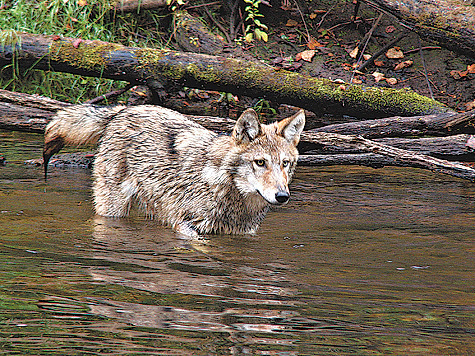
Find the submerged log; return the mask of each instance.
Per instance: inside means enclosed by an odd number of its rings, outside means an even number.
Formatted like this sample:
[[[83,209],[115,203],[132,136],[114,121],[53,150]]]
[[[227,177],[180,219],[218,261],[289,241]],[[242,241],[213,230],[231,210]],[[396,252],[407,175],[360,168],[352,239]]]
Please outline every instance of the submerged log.
[[[473,1],[471,3],[467,1],[441,0],[422,1],[412,0],[400,1],[378,0],[362,0],[367,4],[391,15],[397,18],[403,26],[415,32],[422,38],[437,44],[458,53],[475,58],[475,8]]]
[[[20,67],[60,71],[84,75],[108,78],[153,86],[154,82],[166,79],[184,86],[229,92],[240,95],[264,97],[274,101],[298,106],[319,113],[343,114],[363,118],[387,117],[393,115],[410,116],[431,114],[452,111],[444,105],[407,89],[363,87],[357,85],[336,83],[330,80],[314,78],[283,70],[277,70],[266,65],[237,59],[156,49],[126,47],[118,44],[69,38],[18,33],[16,42],[4,44],[0,49],[0,66],[10,65],[14,57]]]

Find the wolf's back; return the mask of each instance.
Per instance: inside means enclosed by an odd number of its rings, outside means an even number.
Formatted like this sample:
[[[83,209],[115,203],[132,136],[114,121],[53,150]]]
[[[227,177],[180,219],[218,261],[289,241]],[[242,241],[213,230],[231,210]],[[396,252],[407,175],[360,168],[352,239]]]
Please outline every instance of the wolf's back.
[[[77,146],[96,143],[102,134],[107,124],[113,117],[126,108],[125,106],[106,107],[102,107],[91,105],[74,105],[58,112],[47,126],[45,130],[45,144],[43,152],[45,175],[46,179],[47,168],[48,162],[52,155],[60,151],[63,146],[68,145],[75,145]]]

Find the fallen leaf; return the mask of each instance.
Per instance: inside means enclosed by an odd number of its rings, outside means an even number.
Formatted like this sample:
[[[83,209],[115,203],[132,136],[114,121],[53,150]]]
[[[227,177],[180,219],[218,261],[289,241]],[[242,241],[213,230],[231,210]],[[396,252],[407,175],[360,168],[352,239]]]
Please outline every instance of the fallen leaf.
[[[350,57],[354,59],[356,59],[356,56],[357,58],[359,52],[359,48],[357,46],[356,48],[352,50],[349,54]]]
[[[317,41],[317,40],[312,37],[308,43],[307,42],[307,47],[311,50],[312,50],[318,47],[322,47],[324,46]]]
[[[286,24],[286,26],[290,27],[294,27],[298,25],[298,22],[292,19],[289,19]]]
[[[468,70],[464,71],[460,70],[461,71],[453,70],[451,71],[450,72],[451,76],[456,80],[459,80],[465,77],[466,77],[469,72]]]
[[[395,31],[396,29],[394,26],[390,25],[391,26],[387,26],[385,30],[387,34],[388,33],[391,33]]]
[[[297,54],[295,60],[298,61],[302,59],[303,60],[309,62],[311,62],[315,54],[315,50],[306,50]]]
[[[401,62],[396,65],[394,69],[395,71],[402,70],[402,69],[410,66],[414,63],[413,62],[412,60],[407,60],[402,62]]]
[[[85,6],[87,5],[87,1],[85,0],[78,0],[77,2],[78,6]]]
[[[375,72],[371,74],[375,79],[376,82],[378,82],[383,79],[384,79],[384,74],[376,71]]]
[[[352,81],[353,84],[362,84],[362,80],[355,78],[353,78]]]
[[[309,16],[309,18],[313,20],[314,19],[317,17],[317,14],[313,13],[312,12]]]
[[[398,83],[396,82],[398,82],[396,78],[386,78],[386,82],[391,85],[394,85]]]
[[[75,39],[72,44],[73,44],[73,47],[78,48],[81,42],[83,42],[83,39],[82,39],[78,38],[80,39]]]
[[[390,48],[386,53],[386,57],[390,59],[400,59],[404,58],[404,54],[403,53],[399,47],[392,47],[394,48]]]
[[[470,110],[475,109],[475,100],[472,101],[465,104],[466,110]]]
[[[467,66],[467,71],[472,74],[475,74],[475,64],[472,64]]]
[[[365,60],[369,60],[371,57],[371,55],[369,54],[363,54],[363,59]]]
[[[339,85],[339,87],[338,87],[340,90],[345,91],[346,90],[346,86],[344,85]]]
[[[382,61],[374,61],[375,66],[380,67],[384,66],[384,62]]]

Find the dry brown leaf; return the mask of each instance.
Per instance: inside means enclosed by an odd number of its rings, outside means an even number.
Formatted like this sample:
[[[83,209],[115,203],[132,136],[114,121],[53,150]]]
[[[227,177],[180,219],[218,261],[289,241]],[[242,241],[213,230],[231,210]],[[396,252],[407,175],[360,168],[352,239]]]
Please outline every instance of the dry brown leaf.
[[[467,71],[472,74],[475,74],[475,64],[472,64],[467,66]]]
[[[353,84],[362,84],[362,80],[355,78],[353,78],[352,81]]]
[[[451,71],[450,72],[451,76],[456,80],[459,80],[467,76],[468,72],[469,74],[468,70],[464,71],[461,71],[453,70]]]
[[[374,61],[375,66],[380,67],[384,66],[384,62],[382,61]]]
[[[394,48],[390,48],[386,53],[386,57],[390,59],[400,59],[404,58],[404,54],[403,53],[399,47],[392,47]]]
[[[403,70],[401,69],[406,68],[412,65],[413,63],[413,61],[411,60],[408,60],[401,62],[396,65],[394,69],[394,70],[398,71],[399,70]]]
[[[376,82],[378,82],[383,79],[385,79],[384,76],[384,74],[376,71],[375,72],[371,74],[375,79]]]
[[[311,37],[310,41],[307,43],[307,47],[311,50],[312,50],[318,47],[322,47],[323,45],[318,42],[317,40],[312,37]]]
[[[305,50],[305,51],[298,53],[297,54],[295,60],[298,61],[302,59],[303,60],[309,62],[311,62],[315,54],[315,50]]]
[[[290,27],[294,27],[298,25],[298,22],[292,19],[289,19],[286,24],[286,26]]]
[[[371,55],[369,54],[363,54],[363,59],[365,60],[369,60],[371,57]]]
[[[356,48],[352,50],[349,54],[350,57],[354,59],[356,59],[356,56],[357,58],[359,52],[359,48],[357,46]]]
[[[387,26],[385,30],[387,34],[388,33],[391,33],[395,31],[396,29],[394,26],[390,25],[391,26]]]
[[[475,109],[475,100],[472,101],[465,104],[466,110],[470,110]]]
[[[386,78],[386,82],[391,85],[394,85],[398,83],[396,82],[398,82],[396,78]]]

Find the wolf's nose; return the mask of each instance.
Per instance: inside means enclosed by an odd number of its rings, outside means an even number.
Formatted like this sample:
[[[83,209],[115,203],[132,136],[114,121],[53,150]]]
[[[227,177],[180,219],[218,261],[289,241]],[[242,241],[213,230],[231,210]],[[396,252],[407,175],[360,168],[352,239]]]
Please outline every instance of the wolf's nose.
[[[275,195],[275,197],[278,203],[282,204],[288,201],[289,199],[289,193],[285,192],[277,192]]]

